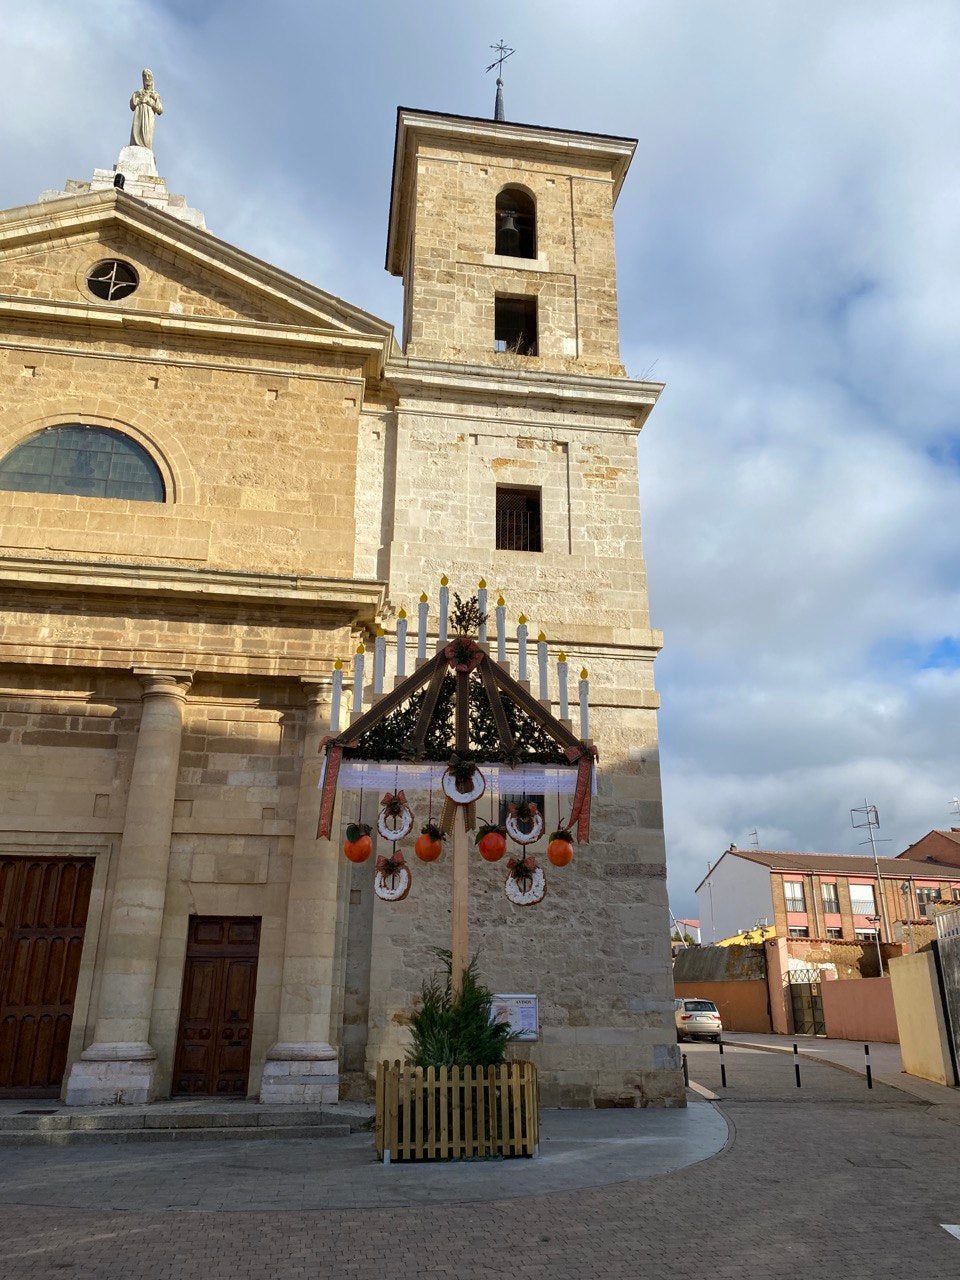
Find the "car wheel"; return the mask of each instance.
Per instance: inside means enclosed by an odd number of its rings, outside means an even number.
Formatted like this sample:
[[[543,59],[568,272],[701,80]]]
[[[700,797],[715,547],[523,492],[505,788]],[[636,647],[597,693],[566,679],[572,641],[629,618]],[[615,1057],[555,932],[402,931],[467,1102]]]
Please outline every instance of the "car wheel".
[[[721,1038],[720,1035],[715,1035],[710,1037],[713,1043],[719,1043]]]

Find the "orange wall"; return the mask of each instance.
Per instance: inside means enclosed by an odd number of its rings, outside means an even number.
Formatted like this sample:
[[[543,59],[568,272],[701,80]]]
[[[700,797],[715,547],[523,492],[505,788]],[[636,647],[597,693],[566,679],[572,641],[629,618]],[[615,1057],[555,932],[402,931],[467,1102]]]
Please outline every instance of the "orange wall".
[[[685,982],[675,983],[675,993],[677,997],[700,998],[714,1001],[720,1014],[724,1030],[769,1033],[771,1028],[767,1005],[767,983],[761,980],[731,981],[716,982]]]
[[[821,987],[823,1007],[827,1036],[831,1038],[872,1042],[899,1043],[899,1038],[890,977],[823,982]]]

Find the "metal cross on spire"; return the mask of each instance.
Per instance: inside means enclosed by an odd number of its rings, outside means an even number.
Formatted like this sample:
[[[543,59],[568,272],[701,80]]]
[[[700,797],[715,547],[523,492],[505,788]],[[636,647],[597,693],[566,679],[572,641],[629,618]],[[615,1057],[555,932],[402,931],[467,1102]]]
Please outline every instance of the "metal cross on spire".
[[[507,47],[501,39],[497,44],[489,46],[499,57],[486,68],[487,73],[497,67],[496,93],[494,119],[500,121],[505,120],[503,96],[502,65],[505,60],[514,54],[515,49]]]

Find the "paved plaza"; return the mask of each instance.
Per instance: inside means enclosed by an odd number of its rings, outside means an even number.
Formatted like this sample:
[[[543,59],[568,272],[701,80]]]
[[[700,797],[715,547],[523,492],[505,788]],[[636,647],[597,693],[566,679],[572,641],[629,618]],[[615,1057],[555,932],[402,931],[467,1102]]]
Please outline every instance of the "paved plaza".
[[[686,1112],[563,1112],[547,1120],[541,1160],[383,1168],[372,1162],[368,1134],[326,1141],[190,1142],[5,1149],[0,1160],[0,1276],[231,1280],[324,1276],[368,1280],[396,1277],[531,1278],[743,1276],[900,1280],[905,1275],[954,1280],[960,1275],[960,1241],[941,1226],[960,1222],[957,1128],[922,1099],[881,1084],[869,1092],[862,1077],[811,1060],[802,1062],[802,1087],[797,1090],[790,1058],[733,1045],[727,1051],[728,1087],[721,1088],[717,1050],[711,1045],[686,1046],[693,1081],[721,1095],[717,1107],[697,1099]],[[695,1162],[674,1169],[682,1143]]]

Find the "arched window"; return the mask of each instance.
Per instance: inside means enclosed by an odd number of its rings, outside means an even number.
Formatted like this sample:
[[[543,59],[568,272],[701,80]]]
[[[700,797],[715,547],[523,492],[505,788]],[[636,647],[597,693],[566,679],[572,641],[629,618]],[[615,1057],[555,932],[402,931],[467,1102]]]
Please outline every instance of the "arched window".
[[[525,258],[537,257],[536,236],[536,208],[534,198],[522,188],[510,186],[501,190],[496,199],[496,251],[498,255]]]
[[[0,489],[31,492],[163,502],[165,493],[162,476],[156,464],[144,448],[124,434],[105,428],[73,424],[44,429],[16,446],[0,463]]]

